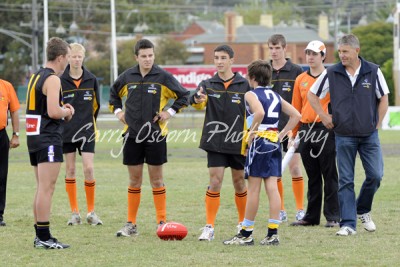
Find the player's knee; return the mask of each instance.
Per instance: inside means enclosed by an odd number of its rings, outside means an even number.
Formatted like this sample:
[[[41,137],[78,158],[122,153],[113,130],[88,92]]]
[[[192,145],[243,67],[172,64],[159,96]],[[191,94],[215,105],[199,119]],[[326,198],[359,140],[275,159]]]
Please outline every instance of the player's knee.
[[[93,180],[94,178],[94,171],[92,166],[84,166],[84,175],[86,180]]]
[[[72,178],[76,177],[76,172],[75,167],[67,167],[66,170],[66,177],[68,178]]]
[[[209,190],[215,192],[219,192],[221,189],[222,183],[222,179],[214,178],[210,178]]]

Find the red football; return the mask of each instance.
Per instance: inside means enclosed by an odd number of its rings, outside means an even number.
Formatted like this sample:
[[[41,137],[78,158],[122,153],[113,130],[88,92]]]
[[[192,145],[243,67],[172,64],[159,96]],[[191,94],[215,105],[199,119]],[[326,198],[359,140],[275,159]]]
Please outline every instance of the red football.
[[[187,228],[183,224],[176,222],[168,222],[158,227],[157,231],[157,235],[160,239],[165,240],[181,240],[185,238],[188,232]]]

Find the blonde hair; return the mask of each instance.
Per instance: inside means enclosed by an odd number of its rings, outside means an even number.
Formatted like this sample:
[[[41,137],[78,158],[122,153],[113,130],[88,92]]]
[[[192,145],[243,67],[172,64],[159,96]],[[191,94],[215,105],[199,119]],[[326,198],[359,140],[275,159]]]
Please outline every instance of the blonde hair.
[[[84,56],[86,51],[86,50],[83,45],[82,45],[78,43],[72,43],[70,44],[71,50],[72,52],[76,51],[77,52],[83,52]]]

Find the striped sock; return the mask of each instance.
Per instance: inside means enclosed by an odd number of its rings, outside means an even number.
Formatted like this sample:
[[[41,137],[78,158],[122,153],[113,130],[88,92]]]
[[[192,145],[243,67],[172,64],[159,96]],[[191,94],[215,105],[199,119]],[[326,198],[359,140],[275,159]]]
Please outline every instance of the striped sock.
[[[96,184],[95,180],[91,181],[89,181],[85,180],[84,185],[85,183],[85,189],[87,205],[87,211],[88,213],[94,211],[95,203],[95,189],[96,187],[95,182]]]
[[[303,177],[292,177],[292,187],[294,195],[296,206],[297,210],[303,210],[304,208],[303,204],[304,202],[304,182]]]
[[[66,192],[67,192],[70,204],[71,212],[74,212],[79,213],[78,203],[77,196],[76,178],[65,178]]]
[[[134,188],[129,186],[128,189],[128,217],[127,222],[132,222],[130,223],[136,224],[136,220],[138,209],[140,204],[141,196],[141,188]]]
[[[270,219],[268,221],[268,231],[267,236],[270,237],[273,235],[276,235],[278,232],[279,225],[281,222],[280,220]]]
[[[211,224],[213,228],[214,227],[215,221],[218,211],[220,204],[220,192],[213,192],[209,190],[207,190],[205,199],[206,213],[206,224]]]
[[[235,193],[235,202],[237,209],[239,222],[241,222],[244,220],[246,204],[247,200],[247,190],[241,193]]]
[[[240,232],[244,237],[248,237],[253,233],[255,221],[251,221],[247,219],[244,219],[242,223],[242,228]]]
[[[164,185],[163,187],[157,188],[153,188],[152,190],[154,203],[156,211],[156,217],[157,223],[158,225],[161,221],[166,222],[166,189]]]
[[[40,222],[38,221],[36,225],[37,225],[37,237],[42,241],[46,241],[50,239],[50,229],[49,231],[50,226],[50,222]]]

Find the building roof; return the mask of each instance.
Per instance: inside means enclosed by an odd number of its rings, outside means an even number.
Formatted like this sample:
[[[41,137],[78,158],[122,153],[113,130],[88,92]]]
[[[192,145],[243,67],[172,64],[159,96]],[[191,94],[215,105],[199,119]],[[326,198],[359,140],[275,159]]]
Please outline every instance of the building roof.
[[[318,34],[317,30],[306,27],[298,26],[278,26],[271,28],[259,25],[244,25],[236,28],[236,38],[234,43],[265,43],[270,36],[278,33],[284,35],[288,43],[307,43],[311,40],[317,40],[321,39]],[[218,28],[214,30],[214,31],[195,36],[184,41],[188,45],[195,43],[199,44],[214,43],[222,43],[226,42],[225,35],[225,28]],[[324,42],[333,42],[333,38],[330,36],[329,40],[324,40]]]
[[[198,20],[194,22],[199,25],[205,32],[210,33],[211,33],[217,30],[224,30],[224,25],[216,21],[206,21]]]

